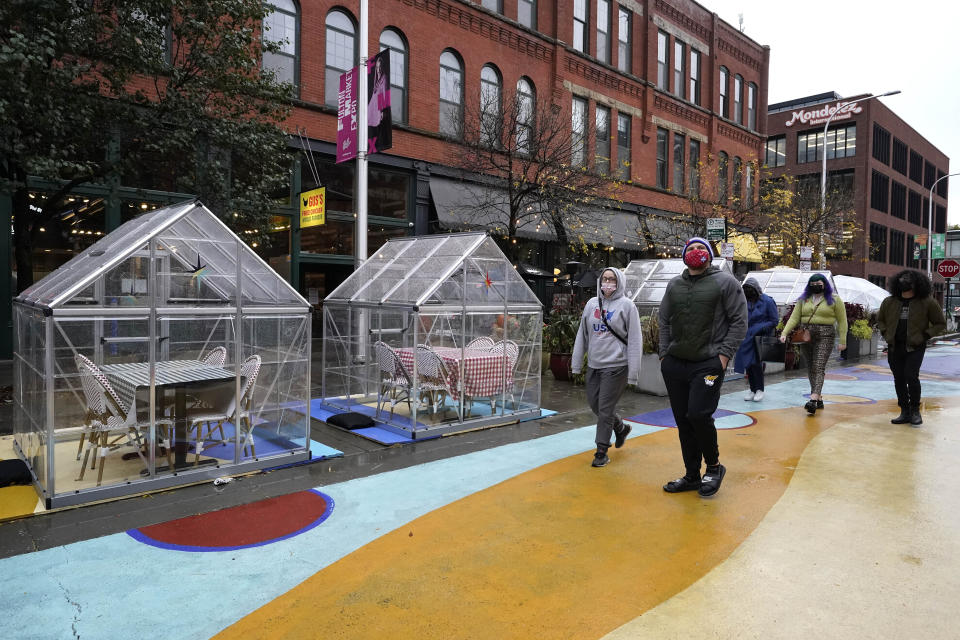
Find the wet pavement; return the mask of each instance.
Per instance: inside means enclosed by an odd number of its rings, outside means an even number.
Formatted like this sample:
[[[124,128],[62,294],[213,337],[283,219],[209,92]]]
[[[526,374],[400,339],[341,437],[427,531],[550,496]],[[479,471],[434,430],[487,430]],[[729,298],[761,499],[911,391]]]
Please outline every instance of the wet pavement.
[[[960,457],[955,427],[960,410],[960,346],[948,344],[930,350],[924,362],[924,426],[918,429],[888,423],[896,412],[892,383],[883,357],[831,362],[824,390],[826,409],[809,418],[801,408],[808,390],[805,370],[769,375],[764,402],[743,402],[744,379],[725,381],[719,421],[721,457],[729,472],[716,499],[664,494],[659,485],[682,472],[676,433],[664,427],[666,398],[627,392],[619,408],[633,420],[634,431],[624,448],[612,451],[609,467],[591,469],[594,417],[585,407],[582,389],[544,377],[543,406],[559,412],[545,419],[387,447],[314,421],[313,439],[343,451],[345,457],[239,478],[224,486],[206,484],[0,523],[0,604],[13,613],[0,622],[0,633],[8,637],[307,637],[512,638],[825,637],[954,637],[942,612],[960,598],[954,560],[960,552],[960,496],[932,480]],[[286,537],[264,532],[253,544],[218,520],[224,531],[195,530],[221,546],[200,548],[182,544],[183,533],[230,506],[245,529],[263,528],[284,500],[295,498],[318,508],[318,516]],[[196,615],[170,617],[169,611],[193,611]]]

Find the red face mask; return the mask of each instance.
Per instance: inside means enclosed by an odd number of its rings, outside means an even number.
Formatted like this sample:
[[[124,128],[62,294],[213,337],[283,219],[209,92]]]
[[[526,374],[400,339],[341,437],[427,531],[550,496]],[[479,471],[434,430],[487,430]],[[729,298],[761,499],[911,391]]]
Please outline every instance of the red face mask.
[[[690,249],[684,255],[683,260],[686,265],[691,268],[699,268],[709,263],[710,255],[706,250],[698,249]]]

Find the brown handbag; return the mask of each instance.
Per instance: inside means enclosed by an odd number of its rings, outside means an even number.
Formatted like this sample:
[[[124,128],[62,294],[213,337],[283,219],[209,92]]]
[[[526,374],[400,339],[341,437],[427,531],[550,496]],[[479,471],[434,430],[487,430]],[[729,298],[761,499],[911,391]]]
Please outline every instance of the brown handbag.
[[[811,334],[809,328],[809,322],[807,324],[797,328],[792,331],[789,337],[790,344],[802,344],[811,342]],[[816,306],[810,316],[810,322],[812,319],[823,300],[821,300]]]

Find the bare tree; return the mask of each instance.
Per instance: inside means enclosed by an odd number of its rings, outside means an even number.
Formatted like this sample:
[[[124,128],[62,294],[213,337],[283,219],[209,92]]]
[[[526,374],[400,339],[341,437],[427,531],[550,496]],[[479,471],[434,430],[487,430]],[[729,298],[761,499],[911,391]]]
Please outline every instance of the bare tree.
[[[610,214],[601,207],[616,200],[622,187],[620,180],[602,169],[593,171],[588,167],[586,122],[581,130],[573,126],[569,113],[545,100],[537,100],[523,79],[515,91],[504,99],[499,91],[483,89],[463,110],[456,137],[459,142],[451,153],[451,162],[462,169],[464,179],[485,182],[489,188],[465,184],[466,203],[456,212],[466,225],[492,227],[512,241],[520,230],[551,230],[562,244],[585,252],[590,244],[612,244],[616,239],[609,226]],[[604,158],[596,165],[602,168]]]

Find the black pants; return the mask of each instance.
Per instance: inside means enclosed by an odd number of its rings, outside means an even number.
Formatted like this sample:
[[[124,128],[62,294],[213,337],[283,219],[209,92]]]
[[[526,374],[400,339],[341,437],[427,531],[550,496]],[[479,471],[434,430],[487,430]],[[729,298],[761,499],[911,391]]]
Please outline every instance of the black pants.
[[[764,371],[763,362],[758,361],[745,368],[745,372],[749,385],[751,391],[754,392],[764,390]]]
[[[900,345],[893,345],[888,350],[888,363],[893,375],[899,406],[903,409],[914,409],[919,407],[921,396],[921,385],[919,379],[919,372],[925,352],[925,345],[910,352]]]
[[[699,477],[702,460],[708,465],[716,465],[719,461],[717,434],[713,417],[718,405],[724,372],[718,356],[699,362],[686,361],[667,355],[661,363],[661,370],[670,401],[673,414],[678,427],[678,432],[686,474],[691,477]]]

